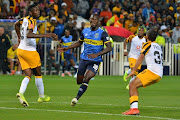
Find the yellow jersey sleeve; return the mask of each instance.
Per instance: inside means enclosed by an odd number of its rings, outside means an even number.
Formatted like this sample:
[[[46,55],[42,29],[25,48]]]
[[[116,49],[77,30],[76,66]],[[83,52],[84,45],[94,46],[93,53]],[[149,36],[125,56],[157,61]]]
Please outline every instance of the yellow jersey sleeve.
[[[148,42],[144,43],[141,50],[141,54],[142,54],[146,55],[149,51],[151,47],[151,43],[153,42]]]
[[[20,24],[21,26],[23,22],[23,18],[22,18],[19,20]]]
[[[135,36],[136,35],[130,35],[126,40],[127,43],[131,42],[132,40]]]

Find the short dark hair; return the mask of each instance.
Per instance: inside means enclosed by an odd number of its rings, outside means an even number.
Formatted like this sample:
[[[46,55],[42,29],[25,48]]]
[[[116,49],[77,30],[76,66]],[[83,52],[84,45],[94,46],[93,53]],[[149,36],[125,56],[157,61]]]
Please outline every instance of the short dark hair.
[[[32,11],[32,7],[33,8],[38,6],[35,4],[33,4],[28,7],[28,11]]]
[[[151,41],[155,41],[157,36],[157,32],[153,29],[150,29],[147,33],[148,39]]]

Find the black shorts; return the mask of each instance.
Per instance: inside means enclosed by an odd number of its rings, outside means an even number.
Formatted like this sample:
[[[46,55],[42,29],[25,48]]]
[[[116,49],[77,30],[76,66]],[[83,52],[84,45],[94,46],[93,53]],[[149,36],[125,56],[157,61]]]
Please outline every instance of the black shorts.
[[[97,73],[99,68],[100,62],[91,61],[87,60],[83,60],[81,59],[79,63],[78,73],[76,74],[80,75],[84,75],[84,73],[85,73],[87,69],[92,71],[92,72],[96,74]]]

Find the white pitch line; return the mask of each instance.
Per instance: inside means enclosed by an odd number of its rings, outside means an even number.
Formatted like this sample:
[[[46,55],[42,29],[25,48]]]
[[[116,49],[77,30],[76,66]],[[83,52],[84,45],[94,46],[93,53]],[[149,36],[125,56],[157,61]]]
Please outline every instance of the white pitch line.
[[[102,106],[118,106],[116,107],[128,106],[126,105],[121,105],[107,104],[103,104],[89,103],[77,103],[80,104],[92,105],[96,105],[97,107],[97,105]],[[180,107],[172,107],[158,106],[139,106],[142,107],[154,108],[158,108],[171,109],[180,109]],[[55,103],[66,104],[70,104],[70,102],[44,102],[47,103]],[[19,102],[17,101],[0,101],[0,103],[3,102],[8,102],[6,103],[11,102]],[[30,103],[34,103],[32,104],[37,103],[39,102],[37,102],[27,102]]]
[[[14,108],[4,107],[0,107],[0,109],[16,110],[20,110],[35,111],[42,111],[51,112],[55,112],[70,113],[83,113],[88,114],[99,115],[114,116],[119,116],[126,117],[126,115],[118,114],[104,113],[95,112],[91,112],[77,111],[73,111],[63,110],[59,110],[45,109],[38,109],[24,108]],[[165,120],[180,120],[180,119],[167,118],[161,117],[146,116],[139,116],[141,115],[137,116],[132,116],[128,115],[127,117],[131,117],[144,118],[154,119],[158,119],[162,120],[160,119]]]

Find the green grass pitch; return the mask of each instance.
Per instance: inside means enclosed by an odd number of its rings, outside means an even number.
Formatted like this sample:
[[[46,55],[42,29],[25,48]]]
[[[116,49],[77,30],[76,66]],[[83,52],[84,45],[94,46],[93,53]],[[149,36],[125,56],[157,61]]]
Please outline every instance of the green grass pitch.
[[[124,89],[128,83],[123,81],[122,76],[96,76],[95,80],[91,81],[87,90],[85,94],[81,98],[78,103],[75,107],[71,107],[70,105],[71,99],[75,97],[80,86],[76,84],[76,80],[73,78],[68,76],[63,78],[59,76],[43,76],[44,83],[45,87],[45,93],[51,97],[51,101],[47,103],[37,103],[38,96],[38,92],[36,88],[33,75],[32,79],[25,93],[25,99],[29,102],[30,108],[26,108],[21,105],[16,97],[16,93],[18,92],[21,82],[24,76],[14,76],[0,75],[0,120],[153,120],[175,120],[180,119],[180,76],[164,76],[159,83],[149,86],[146,88],[139,88],[139,109],[141,113],[139,116],[125,116],[121,114],[123,112],[129,109],[129,97],[128,90]]]

